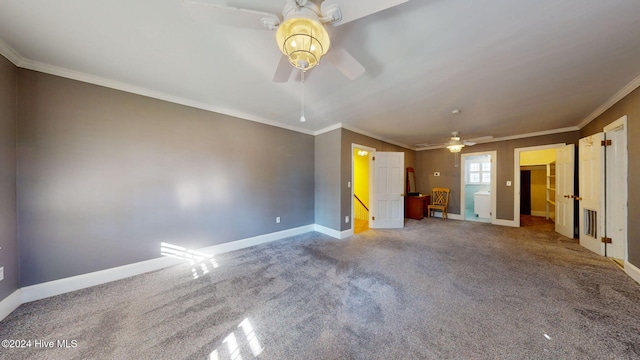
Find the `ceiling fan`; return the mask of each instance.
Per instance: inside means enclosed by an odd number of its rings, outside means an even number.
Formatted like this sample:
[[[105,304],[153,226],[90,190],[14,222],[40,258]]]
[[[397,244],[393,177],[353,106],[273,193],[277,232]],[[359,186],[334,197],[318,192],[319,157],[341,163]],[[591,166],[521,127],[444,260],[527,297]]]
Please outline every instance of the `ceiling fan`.
[[[489,140],[493,139],[493,136],[485,136],[462,141],[459,135],[460,133],[457,131],[453,131],[449,141],[445,143],[437,144],[427,144],[429,143],[416,144],[415,147],[424,150],[442,148],[446,147],[451,152],[460,152],[463,147],[476,145],[479,142],[485,142]]]
[[[182,0],[192,17],[196,20],[231,26],[276,31],[276,39],[278,46],[283,54],[275,70],[272,82],[287,82],[294,68],[306,71],[317,65],[323,56],[351,81],[359,78],[365,71],[364,66],[342,47],[331,46],[330,37],[324,25],[339,26],[409,1],[403,0],[287,0],[282,12],[282,17],[270,12],[232,6],[240,1],[228,0]]]

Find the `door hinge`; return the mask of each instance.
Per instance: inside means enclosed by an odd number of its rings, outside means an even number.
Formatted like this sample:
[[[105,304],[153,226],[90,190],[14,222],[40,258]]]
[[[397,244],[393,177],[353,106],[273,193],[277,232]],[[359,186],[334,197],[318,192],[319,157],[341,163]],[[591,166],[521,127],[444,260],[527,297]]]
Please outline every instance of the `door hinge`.
[[[374,157],[373,155],[372,160],[375,161],[375,156]]]
[[[601,239],[602,243],[611,244],[612,242],[612,238],[606,237],[602,237]]]
[[[602,140],[601,142],[601,146],[611,146],[612,144],[612,143],[611,139],[606,139],[608,140]]]
[[[376,221],[375,220],[375,216],[372,216],[372,220]]]

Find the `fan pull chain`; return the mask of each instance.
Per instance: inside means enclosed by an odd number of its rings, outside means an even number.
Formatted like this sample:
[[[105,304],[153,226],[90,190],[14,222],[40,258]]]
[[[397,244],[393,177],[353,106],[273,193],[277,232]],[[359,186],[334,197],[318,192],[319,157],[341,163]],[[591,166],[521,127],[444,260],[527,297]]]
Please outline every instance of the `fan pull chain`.
[[[305,71],[301,69],[301,115],[300,122],[304,122],[306,121],[304,111],[304,75]]]

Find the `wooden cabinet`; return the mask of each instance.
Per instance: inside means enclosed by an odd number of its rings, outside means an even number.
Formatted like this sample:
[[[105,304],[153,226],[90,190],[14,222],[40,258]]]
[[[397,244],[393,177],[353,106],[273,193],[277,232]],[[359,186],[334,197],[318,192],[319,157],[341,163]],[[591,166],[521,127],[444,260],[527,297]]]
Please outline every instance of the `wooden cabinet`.
[[[405,196],[405,217],[413,219],[420,220],[426,216],[430,202],[430,195],[421,195],[417,196]]]

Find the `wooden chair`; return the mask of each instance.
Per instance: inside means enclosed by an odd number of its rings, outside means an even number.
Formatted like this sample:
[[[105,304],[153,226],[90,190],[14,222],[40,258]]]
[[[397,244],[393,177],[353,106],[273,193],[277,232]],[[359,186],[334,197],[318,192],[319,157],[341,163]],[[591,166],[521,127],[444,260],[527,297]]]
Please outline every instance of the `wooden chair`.
[[[428,206],[428,216],[432,218],[432,214],[436,211],[441,211],[442,215],[442,220],[448,219],[448,206],[450,190],[449,188],[432,188],[432,204]]]

